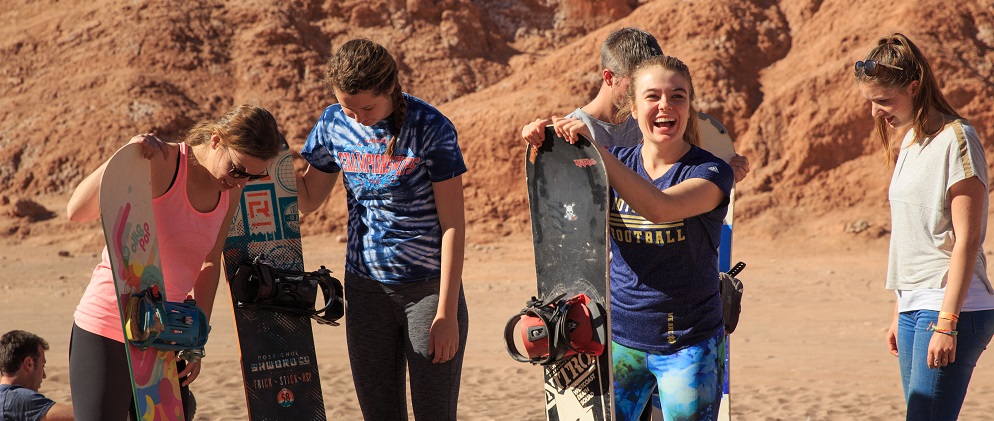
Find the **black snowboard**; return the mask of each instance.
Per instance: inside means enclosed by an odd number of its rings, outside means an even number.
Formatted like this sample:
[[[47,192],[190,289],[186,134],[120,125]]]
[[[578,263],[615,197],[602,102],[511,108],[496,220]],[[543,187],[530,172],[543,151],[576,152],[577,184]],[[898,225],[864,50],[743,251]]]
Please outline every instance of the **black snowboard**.
[[[600,357],[577,354],[553,365],[544,366],[547,419],[551,421],[568,420],[611,420],[613,416],[613,379],[611,370],[608,277],[608,244],[607,220],[609,205],[609,188],[607,176],[598,148],[582,137],[574,146],[557,136],[551,126],[545,129],[545,141],[539,149],[529,146],[526,153],[526,171],[537,276],[538,298],[547,300],[562,294],[568,298],[584,292],[606,310],[604,316],[594,319],[594,327],[602,326],[607,337],[601,338],[607,346]]]
[[[326,415],[316,357],[311,318],[290,316],[265,310],[239,308],[233,295],[232,303],[240,351],[247,406],[248,418],[254,421],[287,420],[326,420]],[[289,148],[284,144],[283,150],[270,165],[268,177],[248,183],[244,189],[239,207],[232,222],[224,248],[224,263],[227,279],[232,280],[241,263],[263,254],[278,269],[304,270],[300,235],[295,176]]]

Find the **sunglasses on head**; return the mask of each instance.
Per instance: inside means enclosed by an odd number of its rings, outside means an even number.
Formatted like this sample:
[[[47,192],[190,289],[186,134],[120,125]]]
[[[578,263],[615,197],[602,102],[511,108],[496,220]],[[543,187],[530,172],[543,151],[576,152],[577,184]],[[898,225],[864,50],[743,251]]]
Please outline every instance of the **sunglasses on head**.
[[[230,151],[228,151],[230,166],[228,173],[232,178],[239,179],[246,178],[250,181],[253,181],[265,178],[269,176],[268,169],[262,174],[252,174],[238,168],[234,162],[231,158]]]
[[[854,68],[854,72],[856,76],[859,76],[861,71],[868,76],[876,76],[877,74],[878,66],[882,66],[896,70],[902,71],[905,70],[901,67],[880,62],[872,60],[867,60],[863,61],[856,61]]]

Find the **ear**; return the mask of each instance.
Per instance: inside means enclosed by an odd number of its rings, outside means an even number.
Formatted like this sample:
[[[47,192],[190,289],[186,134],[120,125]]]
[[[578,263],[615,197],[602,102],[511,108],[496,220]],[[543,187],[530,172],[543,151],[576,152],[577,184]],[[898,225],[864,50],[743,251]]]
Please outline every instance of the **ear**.
[[[221,139],[217,133],[216,132],[212,132],[210,140],[210,145],[212,149],[217,149],[217,147],[221,145]]]
[[[602,70],[602,78],[603,82],[609,86],[609,87],[614,85],[613,80],[615,76],[611,70],[605,68],[605,69]]]
[[[35,367],[35,363],[34,359],[30,356],[26,356],[22,363],[22,369],[23,369],[29,372],[33,372]]]
[[[920,85],[919,81],[916,80],[909,83],[908,90],[908,94],[913,98],[916,96],[919,91]]]

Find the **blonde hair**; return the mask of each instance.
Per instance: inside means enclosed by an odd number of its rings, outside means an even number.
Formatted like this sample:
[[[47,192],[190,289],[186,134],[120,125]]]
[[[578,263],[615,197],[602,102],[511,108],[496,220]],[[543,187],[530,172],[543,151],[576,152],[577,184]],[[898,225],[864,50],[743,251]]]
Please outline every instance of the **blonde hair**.
[[[275,118],[267,109],[257,105],[246,104],[237,106],[233,109],[219,118],[202,120],[193,126],[187,134],[184,140],[188,145],[193,146],[207,143],[211,138],[212,134],[217,133],[225,146],[241,153],[261,159],[268,160],[277,156],[286,140],[279,130]]]
[[[914,114],[913,126],[915,135],[913,142],[920,143],[927,135],[928,119],[933,109],[958,118],[962,118],[949,104],[944,97],[933,74],[930,64],[919,48],[901,33],[892,33],[879,39],[876,47],[867,54],[863,62],[870,60],[901,68],[900,70],[885,66],[878,66],[872,77],[864,71],[856,71],[856,80],[858,84],[873,82],[889,88],[895,87],[905,89],[913,82],[919,82],[919,86],[912,99]],[[894,162],[893,151],[890,146],[890,132],[888,124],[882,119],[875,119],[875,130],[883,145],[888,162]]]
[[[636,96],[636,81],[641,74],[652,68],[660,68],[680,73],[687,80],[689,87],[689,109],[687,125],[682,139],[689,144],[700,147],[701,143],[701,138],[699,130],[698,112],[694,104],[696,96],[691,75],[688,66],[676,57],[660,55],[644,60],[633,71],[626,93],[626,106],[620,109],[617,117],[622,121],[635,110],[636,106],[635,100]]]
[[[329,60],[326,67],[325,82],[333,91],[337,90],[352,96],[361,91],[369,91],[375,95],[390,95],[394,111],[390,114],[390,129],[392,136],[387,145],[386,155],[392,156],[405,118],[407,102],[404,98],[399,81],[398,67],[394,59],[384,47],[367,39],[360,38],[351,40],[342,45]]]

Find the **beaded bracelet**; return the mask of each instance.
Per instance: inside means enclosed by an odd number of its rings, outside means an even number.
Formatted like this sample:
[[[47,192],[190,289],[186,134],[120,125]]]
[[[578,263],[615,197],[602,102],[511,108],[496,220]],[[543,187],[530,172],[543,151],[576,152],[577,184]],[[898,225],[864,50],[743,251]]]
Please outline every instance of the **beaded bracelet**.
[[[927,331],[932,331],[936,333],[944,334],[950,336],[958,336],[958,330],[944,329],[939,328],[933,324],[935,323],[930,322],[929,326],[927,327]]]
[[[953,321],[954,323],[959,321],[958,320],[959,316],[957,314],[949,312],[944,311],[940,311],[938,317],[938,318],[943,319],[945,319]]]

